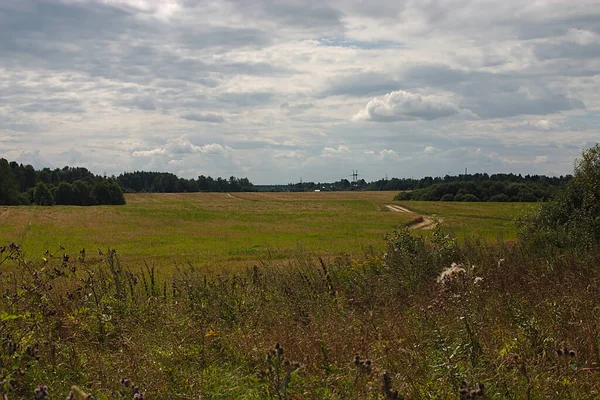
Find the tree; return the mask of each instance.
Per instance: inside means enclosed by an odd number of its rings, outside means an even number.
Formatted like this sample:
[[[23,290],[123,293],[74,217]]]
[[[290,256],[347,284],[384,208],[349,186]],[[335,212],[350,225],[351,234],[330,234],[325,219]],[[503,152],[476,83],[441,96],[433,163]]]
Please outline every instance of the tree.
[[[91,186],[85,181],[78,180],[73,183],[73,191],[76,205],[87,206],[94,205],[98,203],[93,195]]]
[[[73,187],[70,183],[63,181],[58,185],[54,194],[54,198],[55,204],[60,205],[72,205],[77,204],[74,194]]]
[[[94,185],[93,194],[98,204],[112,204],[112,200],[111,193],[109,189],[109,186],[105,180],[98,180]]]
[[[108,189],[110,193],[111,203],[109,204],[116,205],[122,205],[126,204],[126,203],[123,192],[121,188],[117,182],[113,180],[111,180],[108,184]]]
[[[53,206],[54,202],[53,196],[48,187],[44,182],[40,182],[35,186],[34,199],[35,203],[42,206]]]
[[[21,204],[21,200],[19,194],[19,186],[15,178],[12,170],[7,160],[2,158],[0,160],[0,205],[14,205]]]
[[[522,240],[528,243],[541,246],[546,245],[562,247],[588,248],[600,244],[600,143],[583,152],[582,157],[575,162],[573,179],[555,196],[553,200],[531,210],[519,218],[518,223]]]

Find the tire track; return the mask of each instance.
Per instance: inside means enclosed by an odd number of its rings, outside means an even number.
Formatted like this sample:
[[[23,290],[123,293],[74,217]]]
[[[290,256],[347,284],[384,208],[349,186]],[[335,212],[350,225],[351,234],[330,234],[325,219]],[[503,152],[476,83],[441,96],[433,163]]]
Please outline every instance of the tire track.
[[[430,230],[435,226],[436,220],[441,223],[444,220],[440,218],[436,219],[431,217],[415,213],[406,208],[396,205],[385,205],[389,210],[393,212],[398,212],[408,214],[412,214],[416,216],[414,222],[408,224],[408,228],[411,230],[417,229]],[[420,222],[416,222],[420,219]]]

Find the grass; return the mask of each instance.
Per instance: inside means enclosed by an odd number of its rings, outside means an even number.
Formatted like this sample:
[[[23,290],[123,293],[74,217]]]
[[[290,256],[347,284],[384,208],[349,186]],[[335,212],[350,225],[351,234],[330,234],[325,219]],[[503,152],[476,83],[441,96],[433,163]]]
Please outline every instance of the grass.
[[[384,240],[385,253],[369,253],[358,257],[342,256],[327,262],[306,255],[285,263],[267,262],[255,267],[208,276],[203,268],[179,264],[168,277],[156,277],[152,268],[132,272],[114,253],[105,254],[98,264],[59,254],[45,256],[47,261],[30,261],[16,247],[0,250],[0,336],[3,340],[0,355],[0,393],[5,399],[30,398],[38,385],[47,384],[51,399],[64,397],[73,383],[100,399],[133,399],[133,389],[118,384],[124,376],[153,399],[395,399],[396,391],[407,398],[445,398],[583,399],[600,397],[600,312],[600,247],[578,254],[567,250],[526,248],[519,244],[455,241],[442,231],[434,230],[428,239],[400,229]]]
[[[527,207],[533,207],[536,203],[467,202],[440,202],[418,201],[395,201],[391,204],[398,204],[418,214],[433,215],[443,219],[446,230],[459,238],[463,238],[468,236],[483,238],[494,241],[500,239],[512,241],[516,239],[517,233],[513,221]]]
[[[87,249],[92,261],[101,259],[96,255],[98,249],[115,248],[129,265],[157,264],[163,267],[186,262],[207,267],[244,266],[259,260],[290,260],[299,251],[315,253],[325,257],[346,253],[357,255],[363,253],[370,247],[381,250],[383,246],[382,237],[396,226],[410,222],[416,216],[388,211],[385,205],[395,203],[391,192],[312,192],[308,193],[262,193],[130,194],[126,195],[127,206],[76,207],[72,206],[37,207],[0,207],[0,243],[18,243],[30,254],[38,256],[48,250],[53,251],[61,246],[70,249]],[[451,232],[475,234],[493,238],[500,234],[508,239],[514,238],[515,233],[509,219],[523,204],[446,203],[402,202],[403,205],[419,213],[440,215]]]

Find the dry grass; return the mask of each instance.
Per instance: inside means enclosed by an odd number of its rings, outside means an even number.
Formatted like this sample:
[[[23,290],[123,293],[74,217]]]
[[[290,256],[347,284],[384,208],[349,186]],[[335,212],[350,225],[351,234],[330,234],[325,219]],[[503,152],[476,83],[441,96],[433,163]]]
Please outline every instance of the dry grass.
[[[86,248],[90,257],[99,249],[116,248],[121,256],[130,264],[141,266],[144,262],[160,264],[163,268],[173,264],[190,262],[201,266],[242,267],[260,260],[280,261],[293,259],[298,251],[307,252],[329,257],[345,253],[357,256],[371,247],[382,249],[382,237],[396,226],[407,224],[414,216],[390,212],[384,205],[391,203],[392,192],[310,192],[306,193],[238,193],[229,195],[221,193],[167,194],[128,194],[126,206],[75,207],[71,206],[37,207],[0,207],[0,241],[6,243],[17,242],[34,257],[48,250],[53,251],[61,246],[71,249]],[[485,231],[499,232],[510,238],[514,233],[512,226],[507,226],[504,209],[499,206],[481,210],[472,204],[477,224],[469,223],[475,219],[464,216],[468,209],[455,216],[453,206],[447,209],[423,209],[425,214],[437,213],[447,219],[450,229],[462,231],[468,228],[473,235]],[[414,207],[417,203],[411,202],[406,206]],[[515,205],[505,205],[514,211]]]
[[[340,257],[329,262],[302,256],[285,265],[266,263],[248,269],[209,277],[203,267],[179,266],[168,278],[157,277],[152,269],[133,273],[110,253],[99,266],[73,257],[47,256],[48,262],[26,262],[18,253],[1,267],[14,272],[0,275],[1,311],[0,335],[4,338],[0,371],[9,386],[2,386],[9,399],[29,397],[38,383],[48,384],[51,394],[60,397],[74,383],[100,398],[128,398],[118,382],[124,375],[139,385],[150,398],[325,399],[383,399],[397,390],[408,398],[468,398],[473,390],[475,398],[594,398],[600,395],[599,313],[600,307],[600,248],[581,254],[527,251],[520,246],[474,242],[457,243],[437,229],[428,241],[402,230],[388,236],[385,254],[365,254],[360,258]],[[280,357],[274,354],[276,342],[285,350]],[[384,370],[390,380],[386,393],[383,389]]]

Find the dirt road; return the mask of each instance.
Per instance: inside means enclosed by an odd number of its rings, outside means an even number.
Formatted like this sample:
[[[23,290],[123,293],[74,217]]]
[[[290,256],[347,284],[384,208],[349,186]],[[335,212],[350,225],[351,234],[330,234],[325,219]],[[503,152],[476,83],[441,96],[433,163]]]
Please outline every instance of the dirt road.
[[[432,218],[428,216],[418,214],[398,205],[385,205],[389,210],[393,212],[398,212],[412,214],[415,216],[416,221],[420,215],[423,221],[410,224],[408,228],[412,230],[417,229],[425,229],[423,230],[433,229],[436,221]],[[439,222],[442,222],[442,219],[438,219]]]

